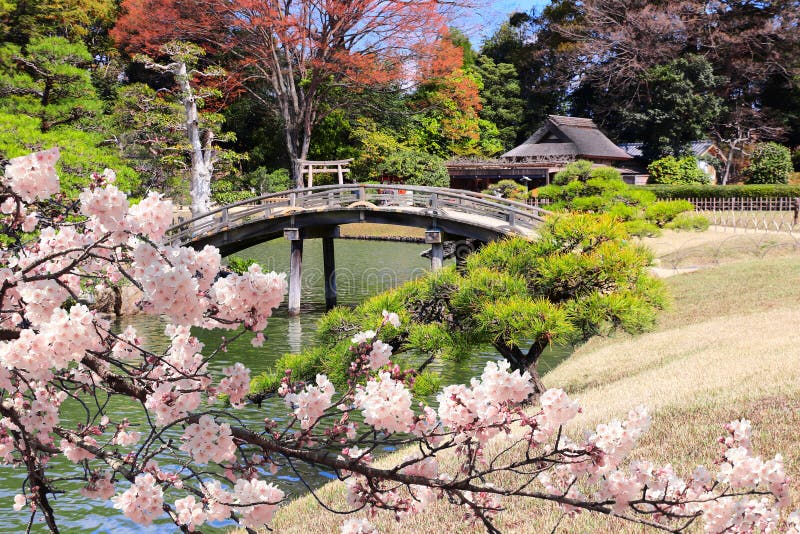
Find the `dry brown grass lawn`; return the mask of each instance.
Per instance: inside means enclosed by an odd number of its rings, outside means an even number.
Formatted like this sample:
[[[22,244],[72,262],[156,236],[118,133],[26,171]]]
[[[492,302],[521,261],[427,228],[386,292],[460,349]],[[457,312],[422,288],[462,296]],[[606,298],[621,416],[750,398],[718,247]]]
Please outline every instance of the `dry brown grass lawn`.
[[[354,223],[350,224],[341,225],[340,232],[343,237],[394,237],[424,239],[425,230],[421,228],[393,225],[373,223]]]
[[[697,464],[711,465],[719,451],[716,439],[721,435],[723,423],[742,416],[752,420],[755,427],[754,448],[765,455],[783,452],[789,472],[795,474],[794,493],[798,497],[800,472],[800,261],[796,256],[751,260],[670,278],[667,282],[675,299],[672,309],[664,315],[657,331],[642,336],[590,341],[543,379],[548,386],[563,388],[580,400],[585,412],[572,428],[572,432],[624,414],[639,403],[647,405],[653,414],[653,426],[634,455],[673,465],[686,475]],[[558,532],[644,532],[641,527],[589,513],[559,521],[560,513],[551,506],[528,500],[508,500],[497,526],[504,532],[550,532],[558,522]],[[440,502],[423,514],[396,525],[385,513],[372,522],[383,532],[481,532],[481,527],[465,522],[462,510]],[[276,531],[303,534],[337,532],[343,517],[323,512],[310,496],[305,496],[280,509],[273,524]],[[338,509],[344,509],[341,484],[329,484],[319,492],[322,500]]]
[[[666,231],[660,236],[641,240],[652,249],[657,259],[658,267],[662,270],[681,270],[689,268],[700,269],[750,259],[759,259],[791,255],[800,255],[800,233],[796,233],[736,230],[728,228],[717,227],[705,232],[684,232]]]

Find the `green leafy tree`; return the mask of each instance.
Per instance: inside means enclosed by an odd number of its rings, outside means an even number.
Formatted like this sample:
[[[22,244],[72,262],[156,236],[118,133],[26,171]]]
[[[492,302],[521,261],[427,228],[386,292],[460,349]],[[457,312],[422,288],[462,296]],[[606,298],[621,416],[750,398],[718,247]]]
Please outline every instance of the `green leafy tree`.
[[[793,168],[790,150],[786,147],[773,142],[768,143],[761,143],[757,145],[752,155],[750,165],[745,171],[748,184],[788,184],[790,175],[793,171]]]
[[[723,79],[715,75],[711,63],[701,56],[686,56],[652,68],[644,73],[642,86],[646,88],[644,97],[639,99],[637,109],[626,111],[623,115],[637,139],[643,141],[642,154],[649,161],[670,155],[678,157],[687,153],[690,142],[704,137],[709,128],[722,111],[722,99],[713,94]]]
[[[692,156],[687,156],[679,159],[670,155],[652,162],[648,167],[648,171],[651,177],[651,183],[660,184],[680,184],[707,183],[710,178],[697,166],[697,159]]]
[[[483,88],[480,92],[481,106],[480,117],[496,125],[498,131],[497,135],[505,150],[509,150],[516,145],[524,114],[524,102],[520,95],[521,91],[517,71],[513,64],[507,63],[496,63],[489,56],[478,56],[476,68],[483,81]]]
[[[570,101],[576,99],[567,88],[573,83],[576,72],[574,54],[577,42],[565,31],[581,24],[582,12],[576,0],[554,0],[538,12],[534,9],[527,13],[517,12],[510,15],[508,20],[482,44],[481,53],[490,58],[498,65],[504,63],[513,65],[517,73],[520,87],[520,96],[524,102],[524,109],[520,117],[516,144],[521,142],[538,128],[550,113],[568,114],[573,111],[569,109]]]
[[[435,187],[449,187],[449,176],[443,160],[437,156],[414,150],[402,150],[387,155],[381,163],[377,165],[376,172],[379,176],[395,179],[405,184]]]
[[[45,133],[40,132],[38,120],[25,115],[0,111],[0,122],[3,126],[0,130],[0,168],[9,159],[27,154],[33,151],[59,147],[62,153],[58,166],[62,192],[71,198],[76,198],[82,188],[89,184],[91,173],[101,173],[106,167],[116,170],[117,179],[115,185],[121,190],[136,196],[141,194],[139,174],[120,157],[115,147],[106,143],[106,138],[101,133],[81,130],[64,126],[55,128]]]
[[[445,158],[456,156],[492,156],[502,151],[503,147],[496,125],[478,115],[481,109],[480,92],[483,87],[481,76],[476,72],[465,69],[457,69],[441,79],[421,87],[410,101],[411,108],[416,114],[417,127],[412,129],[407,135],[407,144],[419,150]]]
[[[0,162],[34,151],[59,146],[62,150],[62,157],[59,162],[62,191],[73,197],[89,182],[90,172],[102,172],[105,167],[116,169],[120,189],[135,195],[140,192],[138,174],[119,157],[119,153],[113,141],[102,128],[104,102],[96,95],[87,67],[92,59],[83,42],[72,42],[60,37],[33,37],[24,48],[10,42],[0,46],[0,125]]]
[[[0,0],[0,41],[13,43],[24,46],[36,38],[59,36],[65,38],[72,42],[82,42],[93,53],[105,53],[109,47],[107,36],[108,30],[115,20],[118,3],[114,0],[55,0],[41,1],[19,0]]]
[[[83,43],[72,43],[61,37],[33,38],[24,49],[8,43],[0,49],[0,106],[8,112],[23,114],[37,119],[42,134],[60,125],[76,125],[82,120],[96,116],[102,111],[103,103],[96,95],[87,67],[92,58]]]

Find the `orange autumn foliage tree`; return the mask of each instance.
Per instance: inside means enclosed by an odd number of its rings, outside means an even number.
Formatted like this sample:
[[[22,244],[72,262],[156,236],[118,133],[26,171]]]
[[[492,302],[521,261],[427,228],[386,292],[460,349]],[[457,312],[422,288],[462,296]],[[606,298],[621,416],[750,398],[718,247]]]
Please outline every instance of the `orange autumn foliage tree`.
[[[222,38],[223,28],[217,25],[221,12],[219,6],[222,2],[215,3],[204,0],[123,0],[120,4],[120,15],[109,33],[119,49],[130,55],[143,54],[157,58],[162,55],[161,47],[167,43],[177,40],[191,42],[202,46],[208,50],[212,43]]]
[[[286,146],[293,165],[292,172],[296,185],[303,186],[300,161],[307,158],[313,129],[328,114],[336,109],[351,107],[359,100],[358,95],[376,86],[394,86],[409,89],[422,79],[449,73],[461,63],[461,56],[442,44],[446,29],[446,17],[436,0],[376,0],[232,0],[228,6],[229,22],[235,29],[228,49],[238,60],[248,79],[258,83],[249,85],[250,92],[263,103],[275,107],[283,121]]]
[[[337,109],[357,106],[369,89],[388,86],[398,90],[410,90],[422,80],[447,75],[461,64],[460,50],[443,43],[446,34],[447,10],[455,3],[432,0],[202,0],[123,0],[123,13],[113,34],[119,45],[129,51],[146,52],[156,49],[165,41],[177,38],[202,43],[205,48],[219,50],[226,61],[225,68],[235,76],[260,103],[276,110],[283,122],[285,141],[292,164],[293,176],[297,185],[302,185],[300,161],[307,158],[313,129],[330,113]]]

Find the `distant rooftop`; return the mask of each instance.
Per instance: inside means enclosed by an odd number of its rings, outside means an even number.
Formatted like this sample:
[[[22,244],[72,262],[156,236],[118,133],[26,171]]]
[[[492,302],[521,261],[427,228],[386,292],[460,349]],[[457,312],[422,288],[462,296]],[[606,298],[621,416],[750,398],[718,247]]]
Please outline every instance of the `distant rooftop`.
[[[575,159],[579,158],[613,160],[631,160],[631,156],[608,139],[591,119],[583,118],[550,115],[543,125],[527,140],[519,146],[500,156],[501,159],[517,160],[522,159],[536,159],[547,160],[557,158]]]
[[[708,152],[709,149],[716,145],[710,140],[697,140],[690,143],[690,151],[693,156],[698,157]],[[632,157],[642,157],[642,150],[643,142],[634,142],[632,143],[620,143],[619,147]]]

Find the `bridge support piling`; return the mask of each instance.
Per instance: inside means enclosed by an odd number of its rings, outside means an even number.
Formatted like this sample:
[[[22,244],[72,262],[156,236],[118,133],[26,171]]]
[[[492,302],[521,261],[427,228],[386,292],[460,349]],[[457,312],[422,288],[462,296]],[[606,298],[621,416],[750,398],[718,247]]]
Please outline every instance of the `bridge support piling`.
[[[431,270],[434,271],[441,269],[443,265],[444,253],[442,231],[436,227],[425,230],[425,243],[431,245],[430,257],[431,263]]]
[[[431,246],[431,270],[436,271],[442,269],[443,265],[444,250],[443,249],[443,243],[432,243]]]
[[[294,317],[300,314],[301,295],[302,285],[301,279],[302,275],[302,264],[303,240],[299,238],[299,232],[286,230],[284,234],[290,241],[290,261],[289,284],[288,307],[288,315]]]
[[[337,290],[335,268],[335,257],[334,238],[327,237],[322,239],[324,282],[326,310],[329,310],[336,306],[337,300]]]

